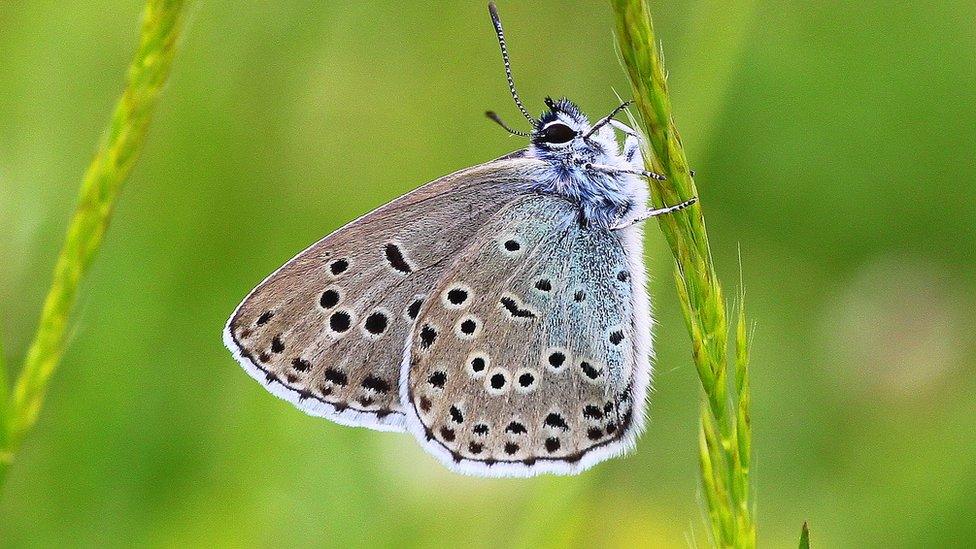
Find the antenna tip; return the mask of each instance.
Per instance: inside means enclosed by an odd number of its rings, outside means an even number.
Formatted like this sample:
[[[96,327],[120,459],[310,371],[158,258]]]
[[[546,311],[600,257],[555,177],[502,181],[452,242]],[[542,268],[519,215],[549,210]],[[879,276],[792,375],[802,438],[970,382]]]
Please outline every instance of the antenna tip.
[[[491,16],[493,20],[498,21],[499,19],[499,15],[497,9],[497,8],[494,2],[488,2],[488,9]]]

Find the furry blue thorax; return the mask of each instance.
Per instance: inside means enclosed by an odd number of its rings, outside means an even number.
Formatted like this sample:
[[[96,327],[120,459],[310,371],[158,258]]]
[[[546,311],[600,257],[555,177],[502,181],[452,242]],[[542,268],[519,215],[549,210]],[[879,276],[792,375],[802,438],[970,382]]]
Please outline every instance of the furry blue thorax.
[[[579,205],[583,223],[603,227],[610,227],[642,203],[641,189],[647,188],[635,175],[624,173],[610,173],[593,167],[598,166],[622,169],[632,168],[617,142],[612,126],[605,124],[596,131],[587,136],[592,127],[586,116],[570,100],[562,99],[558,101],[546,100],[550,110],[543,113],[532,133],[528,155],[544,161],[547,166],[534,177],[533,190],[560,195]]]

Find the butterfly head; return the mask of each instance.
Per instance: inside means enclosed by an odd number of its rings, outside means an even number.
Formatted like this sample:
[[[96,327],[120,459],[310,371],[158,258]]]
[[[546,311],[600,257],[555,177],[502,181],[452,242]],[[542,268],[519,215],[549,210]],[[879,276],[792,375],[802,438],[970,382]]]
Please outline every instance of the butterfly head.
[[[593,124],[574,103],[565,98],[557,100],[546,98],[545,103],[548,109],[538,119],[529,114],[516,91],[505,39],[497,10],[493,3],[489,3],[489,10],[501,51],[509,90],[516,106],[532,127],[528,132],[509,127],[495,112],[489,111],[485,114],[510,133],[531,140],[525,156],[542,161],[532,179],[531,187],[535,190],[560,194],[580,204],[582,210],[581,217],[588,223],[609,227],[638,204],[646,203],[647,186],[635,178],[635,171],[643,167],[637,156],[636,132],[613,119],[630,104],[624,103]],[[630,136],[621,145],[616,136],[617,129]]]
[[[528,112],[517,93],[513,78],[505,39],[498,13],[493,3],[489,3],[489,10],[501,50],[509,89],[516,106],[532,127],[530,132],[520,131],[509,126],[493,111],[486,112],[487,116],[513,135],[530,138],[531,149],[537,157],[542,157],[558,162],[582,163],[606,160],[602,157],[612,151],[616,152],[617,145],[612,128],[608,126],[609,120],[623,108],[616,109],[611,115],[591,125],[585,114],[571,101],[565,98],[557,100],[547,97],[545,103],[548,109],[537,119]]]
[[[533,145],[550,149],[559,149],[569,147],[576,140],[581,138],[589,128],[589,123],[587,118],[574,103],[564,98],[557,101],[547,97],[545,101],[549,110],[542,113],[535,125],[530,137]]]

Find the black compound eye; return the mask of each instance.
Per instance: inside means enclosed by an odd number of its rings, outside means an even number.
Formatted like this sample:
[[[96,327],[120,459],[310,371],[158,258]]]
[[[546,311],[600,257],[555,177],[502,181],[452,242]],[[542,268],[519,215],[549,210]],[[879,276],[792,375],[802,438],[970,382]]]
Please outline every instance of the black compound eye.
[[[539,140],[543,142],[560,144],[569,142],[577,136],[577,132],[566,125],[561,123],[552,123],[544,128],[539,134]]]

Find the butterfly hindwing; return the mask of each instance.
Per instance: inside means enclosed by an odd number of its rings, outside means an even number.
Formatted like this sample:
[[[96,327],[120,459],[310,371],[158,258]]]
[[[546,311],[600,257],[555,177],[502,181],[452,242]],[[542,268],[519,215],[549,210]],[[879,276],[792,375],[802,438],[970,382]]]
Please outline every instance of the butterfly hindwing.
[[[526,194],[511,202],[489,221],[438,282],[412,330],[409,352],[405,355],[400,388],[409,428],[423,445],[449,467],[461,472],[492,476],[527,476],[543,472],[571,474],[630,449],[642,427],[646,392],[650,374],[649,307],[644,286],[641,229],[637,226],[618,231],[581,224],[578,207],[553,195]]]
[[[261,381],[268,390],[311,414],[349,425],[360,425],[382,430],[403,430],[403,416],[398,393],[399,371],[407,335],[430,289],[461,249],[468,244],[491,215],[514,198],[510,188],[514,175],[535,162],[514,155],[441,178],[358,219],[306,249],[262,282],[235,311],[225,329],[225,342],[251,376]]]

